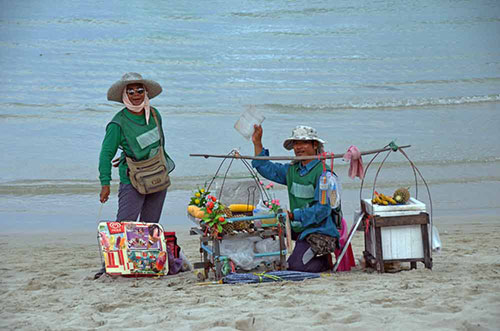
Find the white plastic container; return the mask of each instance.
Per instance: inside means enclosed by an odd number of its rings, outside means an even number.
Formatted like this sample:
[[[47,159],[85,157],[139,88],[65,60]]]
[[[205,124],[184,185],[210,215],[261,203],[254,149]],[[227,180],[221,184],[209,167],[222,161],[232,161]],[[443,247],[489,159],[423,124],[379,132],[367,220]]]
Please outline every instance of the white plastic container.
[[[253,134],[254,130],[254,125],[259,125],[263,122],[265,118],[260,112],[256,110],[254,106],[250,106],[240,117],[238,121],[235,123],[234,128],[244,137],[248,140],[250,140]]]
[[[371,199],[363,199],[365,203],[367,213],[371,215],[377,215],[383,217],[392,216],[415,215],[419,214],[426,211],[426,205],[422,202],[413,198],[409,198],[411,199],[405,204],[395,205],[378,205],[372,203]]]
[[[420,259],[424,259],[424,254],[421,224],[414,225],[392,226],[381,227],[381,243],[383,260]],[[400,216],[417,215],[422,212],[426,212],[426,205],[422,202],[411,197],[407,204],[395,205],[381,205],[373,204],[370,199],[364,199],[366,210],[369,215],[392,218],[396,219]],[[377,254],[376,245],[377,240],[374,226],[371,222],[367,234],[370,238],[369,242],[366,246],[367,251],[376,258],[378,258]]]

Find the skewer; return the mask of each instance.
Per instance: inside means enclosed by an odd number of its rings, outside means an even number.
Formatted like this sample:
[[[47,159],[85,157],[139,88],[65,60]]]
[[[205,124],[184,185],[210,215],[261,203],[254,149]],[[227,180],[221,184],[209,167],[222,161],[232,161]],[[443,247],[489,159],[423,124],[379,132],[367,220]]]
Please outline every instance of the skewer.
[[[338,154],[307,156],[253,156],[234,154],[236,155],[227,154],[223,155],[211,154],[189,154],[189,156],[194,157],[202,157],[207,158],[211,157],[216,158],[231,158],[238,159],[261,160],[300,160],[323,159],[330,159],[343,158],[345,153]],[[381,152],[388,151],[392,149],[392,147],[387,147],[385,148],[360,152],[361,155],[375,154]],[[398,146],[399,149],[408,148],[412,145],[406,145],[404,146]]]

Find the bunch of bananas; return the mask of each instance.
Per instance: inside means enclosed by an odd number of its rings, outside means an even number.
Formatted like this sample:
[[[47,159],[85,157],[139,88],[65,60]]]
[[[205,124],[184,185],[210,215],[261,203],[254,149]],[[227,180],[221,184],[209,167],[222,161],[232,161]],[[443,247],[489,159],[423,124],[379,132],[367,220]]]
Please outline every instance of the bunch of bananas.
[[[381,205],[395,205],[397,204],[396,200],[394,200],[392,196],[388,196],[383,194],[384,193],[379,193],[376,191],[374,192],[375,196],[372,200],[373,205],[374,204]]]
[[[189,214],[196,218],[202,219],[205,215],[204,211],[199,207],[195,205],[189,205],[187,209]]]

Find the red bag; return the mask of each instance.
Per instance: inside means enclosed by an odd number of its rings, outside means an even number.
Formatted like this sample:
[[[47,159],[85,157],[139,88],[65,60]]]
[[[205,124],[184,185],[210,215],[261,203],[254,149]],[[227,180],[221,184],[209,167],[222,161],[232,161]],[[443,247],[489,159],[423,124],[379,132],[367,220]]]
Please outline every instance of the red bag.
[[[178,246],[177,242],[177,238],[175,232],[164,232],[164,236],[166,243],[167,247],[172,253],[174,257],[175,258],[179,258],[180,254],[180,246]]]

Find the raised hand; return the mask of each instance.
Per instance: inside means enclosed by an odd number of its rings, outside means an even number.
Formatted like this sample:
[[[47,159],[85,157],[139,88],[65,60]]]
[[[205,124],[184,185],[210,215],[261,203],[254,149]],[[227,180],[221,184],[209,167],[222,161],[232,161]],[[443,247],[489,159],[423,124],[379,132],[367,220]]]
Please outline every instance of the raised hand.
[[[262,151],[263,147],[262,142],[263,130],[261,125],[254,125],[254,131],[252,137],[252,141],[254,145],[254,147],[255,155],[258,156]]]

